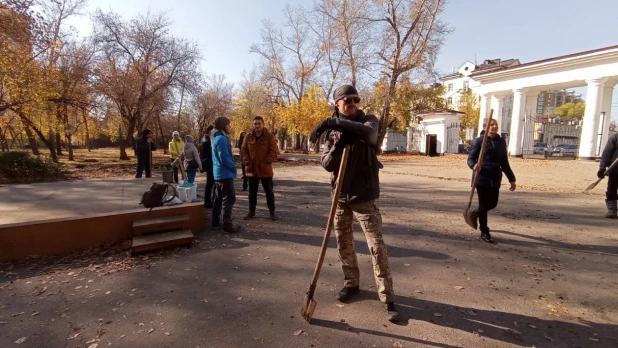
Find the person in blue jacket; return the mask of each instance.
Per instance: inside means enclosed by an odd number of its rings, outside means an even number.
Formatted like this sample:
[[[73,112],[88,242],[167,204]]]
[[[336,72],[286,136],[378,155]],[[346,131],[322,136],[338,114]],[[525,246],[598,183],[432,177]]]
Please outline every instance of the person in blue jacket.
[[[479,160],[479,156],[484,134],[483,130],[480,136],[474,139],[470,147],[469,155],[467,161],[468,166],[474,171],[474,175],[478,175],[476,186],[479,204],[477,209],[479,226],[482,240],[489,243],[493,243],[488,226],[487,217],[488,212],[496,207],[498,203],[499,194],[503,173],[506,175],[510,183],[510,191],[516,190],[516,179],[508,160],[507,146],[505,141],[498,133],[498,124],[496,120],[492,119],[490,125],[486,147],[483,158]],[[487,126],[485,122],[483,129]]]
[[[227,233],[231,233],[240,231],[240,227],[232,225],[232,209],[236,199],[234,184],[234,180],[237,176],[237,170],[228,136],[231,131],[231,126],[230,121],[227,117],[221,116],[215,119],[212,137],[212,151],[213,171],[215,182],[213,207],[212,210],[212,226],[214,230],[221,226],[221,221],[220,216],[223,209],[223,231]]]

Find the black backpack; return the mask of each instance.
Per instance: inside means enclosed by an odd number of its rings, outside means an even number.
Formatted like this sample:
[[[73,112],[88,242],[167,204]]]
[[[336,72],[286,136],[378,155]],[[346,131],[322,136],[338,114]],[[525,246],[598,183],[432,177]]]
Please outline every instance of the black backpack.
[[[146,208],[152,208],[162,206],[163,204],[171,202],[177,194],[176,189],[172,186],[168,184],[153,183],[150,189],[143,193],[140,203],[142,205]],[[173,191],[173,195],[167,198],[170,186]]]

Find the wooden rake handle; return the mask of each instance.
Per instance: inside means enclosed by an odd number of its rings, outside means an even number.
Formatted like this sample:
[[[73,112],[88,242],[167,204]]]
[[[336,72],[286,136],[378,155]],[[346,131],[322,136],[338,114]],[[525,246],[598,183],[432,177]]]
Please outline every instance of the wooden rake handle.
[[[340,194],[350,150],[350,145],[346,145],[343,151],[342,157],[337,179],[333,196],[327,224],[319,256],[313,275],[309,290],[306,294],[309,299],[313,298],[319,276],[327,248],[334,222],[334,219]]]
[[[479,156],[477,160],[477,164],[482,163],[485,151],[488,138],[489,129],[493,115],[493,109],[491,109],[487,121],[484,131],[485,131],[483,138],[481,149],[479,153]],[[472,181],[472,186],[468,206],[468,210],[471,206],[474,195],[476,185],[478,178],[478,173],[473,170],[473,174],[474,173]]]

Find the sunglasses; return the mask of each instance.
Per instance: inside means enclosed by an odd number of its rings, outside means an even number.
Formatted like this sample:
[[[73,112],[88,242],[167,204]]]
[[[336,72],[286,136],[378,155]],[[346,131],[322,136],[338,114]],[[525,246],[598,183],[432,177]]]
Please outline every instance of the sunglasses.
[[[361,100],[361,98],[357,96],[355,97],[345,97],[340,100],[343,100],[345,104],[351,104],[353,101],[355,104],[359,104]]]

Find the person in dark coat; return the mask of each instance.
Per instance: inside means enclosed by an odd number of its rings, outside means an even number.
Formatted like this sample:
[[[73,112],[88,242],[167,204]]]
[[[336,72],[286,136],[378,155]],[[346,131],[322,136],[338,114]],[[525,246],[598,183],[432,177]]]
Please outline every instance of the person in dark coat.
[[[204,208],[212,208],[212,200],[214,184],[213,162],[212,151],[212,146],[211,133],[214,128],[214,125],[209,125],[206,130],[203,141],[201,145],[201,149],[200,156],[201,158],[203,171],[205,171],[207,177],[204,196]]]
[[[242,173],[243,185],[242,191],[247,191],[248,187],[248,178],[246,174],[246,166],[244,160],[241,158],[241,169]],[[242,133],[241,131],[239,138],[237,142],[237,147],[241,153],[241,157],[242,157],[242,152],[241,150],[246,136],[246,132],[244,130]]]
[[[605,203],[606,201],[607,212],[605,216],[607,218],[616,219],[618,216],[618,208],[617,204],[618,196],[618,166],[614,166],[608,174],[608,178]],[[597,173],[598,178],[603,178],[607,169],[618,157],[618,133],[617,133],[610,136],[602,154],[600,162],[600,167]]]
[[[152,139],[152,132],[148,129],[144,129],[141,137],[137,139],[136,144],[137,165],[136,172],[136,178],[141,178],[145,169],[146,174],[146,178],[151,178],[151,165],[150,161],[151,157],[151,151],[156,151],[156,145]]]
[[[334,90],[333,97],[335,107],[332,116],[324,120],[315,128],[310,137],[311,143],[316,143],[322,134],[330,130],[321,159],[322,168],[331,173],[331,186],[334,192],[338,174],[344,175],[340,196],[338,197],[334,222],[334,227],[341,265],[344,275],[344,287],[335,295],[339,301],[346,302],[360,291],[360,273],[354,245],[353,228],[354,216],[358,220],[364,232],[373,263],[374,276],[380,301],[385,304],[388,320],[396,323],[399,319],[399,314],[395,305],[395,296],[387,249],[383,236],[382,216],[378,207],[378,200],[380,195],[379,170],[382,166],[376,155],[379,123],[377,116],[365,114],[359,107],[360,98],[355,87],[348,85],[343,85]],[[339,173],[344,147],[351,145],[345,173]]]
[[[508,160],[507,146],[505,141],[498,133],[498,124],[496,120],[492,119],[490,125],[486,147],[483,158],[479,161],[479,155],[483,141],[484,131],[471,144],[467,161],[468,166],[474,171],[472,175],[478,175],[476,186],[479,204],[477,209],[479,226],[482,240],[489,243],[493,243],[488,226],[487,218],[488,212],[496,207],[498,203],[499,194],[503,173],[507,176],[510,184],[510,191],[516,190],[516,179]],[[483,128],[487,127],[485,122]]]

